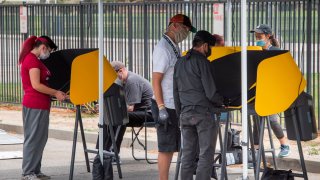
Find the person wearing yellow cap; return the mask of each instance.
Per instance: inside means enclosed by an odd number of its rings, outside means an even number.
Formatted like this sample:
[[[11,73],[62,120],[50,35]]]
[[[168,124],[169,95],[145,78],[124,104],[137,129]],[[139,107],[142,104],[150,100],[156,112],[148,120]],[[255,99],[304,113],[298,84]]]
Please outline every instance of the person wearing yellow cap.
[[[169,170],[172,158],[174,152],[178,152],[180,147],[180,132],[178,122],[178,118],[175,110],[173,96],[173,76],[174,66],[178,58],[181,57],[181,53],[178,44],[187,38],[190,32],[196,32],[196,28],[193,27],[188,16],[181,14],[177,14],[171,18],[166,31],[155,47],[153,53],[153,64],[152,83],[155,97],[159,110],[159,117],[157,121],[157,125],[158,155],[158,160],[159,180],[167,180],[169,175]]]

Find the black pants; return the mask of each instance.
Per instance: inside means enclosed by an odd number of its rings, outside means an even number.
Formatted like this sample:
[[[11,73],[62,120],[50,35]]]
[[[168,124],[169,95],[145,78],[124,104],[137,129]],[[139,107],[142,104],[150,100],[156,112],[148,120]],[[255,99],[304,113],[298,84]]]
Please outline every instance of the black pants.
[[[117,148],[119,152],[117,153],[120,153],[120,149],[124,134],[125,134],[127,126],[128,127],[140,127],[145,121],[145,117],[148,123],[149,122],[153,122],[153,120],[151,112],[139,111],[135,111],[133,112],[128,112],[129,119],[129,123],[125,125],[119,126],[113,126],[113,131],[114,131]],[[109,151],[113,151],[112,144],[112,142],[109,129],[108,130],[108,126],[104,126],[104,134],[103,132],[104,139],[103,137],[104,141],[103,149]],[[98,149],[99,145],[99,136],[96,144],[96,148]]]

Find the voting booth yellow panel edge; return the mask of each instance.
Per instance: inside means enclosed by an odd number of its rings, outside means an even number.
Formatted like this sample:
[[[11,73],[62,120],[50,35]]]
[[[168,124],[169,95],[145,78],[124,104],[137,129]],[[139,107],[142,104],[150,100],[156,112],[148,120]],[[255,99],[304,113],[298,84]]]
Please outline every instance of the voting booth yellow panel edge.
[[[99,59],[98,57],[99,53],[98,49],[89,53],[84,54],[79,56],[73,61],[71,69],[70,92],[70,99],[73,104],[78,105],[94,101],[98,99],[99,95]],[[112,85],[116,78],[116,73],[110,64],[104,56],[104,84],[103,88],[104,92]]]
[[[258,115],[262,116],[266,116],[278,113],[283,112],[289,108],[290,106],[304,89],[306,86],[306,81],[295,62],[290,53],[288,52],[283,54],[266,59],[259,64],[257,72],[256,98],[255,105],[255,109]]]

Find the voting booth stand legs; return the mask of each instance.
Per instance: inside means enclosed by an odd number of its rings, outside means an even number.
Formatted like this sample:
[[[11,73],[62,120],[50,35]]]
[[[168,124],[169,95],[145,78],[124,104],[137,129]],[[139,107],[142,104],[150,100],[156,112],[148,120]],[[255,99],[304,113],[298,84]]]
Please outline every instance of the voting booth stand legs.
[[[83,126],[82,121],[80,107],[78,104],[76,107],[76,115],[74,131],[73,144],[71,160],[70,170],[69,179],[71,180],[73,179],[74,165],[75,155],[77,139],[78,129],[78,122],[80,125],[80,130],[82,138],[83,146],[84,150],[87,149],[86,144],[85,138],[83,130]],[[84,151],[86,164],[87,168],[87,171],[90,172],[90,168],[88,156],[88,153]]]
[[[220,116],[218,116],[219,126],[219,139],[221,151],[221,164],[217,164],[216,166],[220,166],[221,167],[221,171],[220,178],[222,180],[226,179],[225,180],[229,179],[228,178],[227,174],[227,170],[226,165],[227,165],[226,156],[227,148],[228,136],[228,132],[230,121],[230,112],[227,113],[227,118],[225,122],[225,128],[224,137],[224,141],[222,141],[222,135],[220,127]]]
[[[250,116],[248,116],[248,133],[250,141],[251,148],[250,148],[252,156],[252,161],[255,173],[258,167],[260,173],[260,168],[261,158],[262,156],[264,168],[265,166],[266,168],[266,163],[265,152],[269,152],[272,153],[274,167],[277,169],[277,166],[275,158],[275,152],[274,145],[272,139],[271,128],[269,120],[267,124],[268,129],[271,148],[272,149],[266,150],[264,150],[263,143],[264,121],[259,125],[259,121],[257,121],[261,133],[259,133],[259,149],[258,156],[259,162],[256,162],[255,150],[253,140],[253,136],[252,127],[251,123]],[[227,118],[225,124],[224,141],[222,141],[222,135],[220,127],[219,130],[219,139],[221,150],[221,156],[222,160],[221,164],[214,165],[218,167],[220,166],[221,168],[220,180],[228,179],[227,174],[227,167],[226,169],[227,163],[226,155],[227,151],[228,133],[228,131],[230,123],[230,112],[227,113]]]
[[[265,154],[267,152],[268,152],[272,154],[273,164],[274,168],[277,169],[277,165],[275,157],[275,150],[272,137],[272,132],[270,122],[268,118],[269,117],[265,117],[255,116],[258,118],[253,118],[253,122],[254,120],[259,128],[258,130],[259,138],[259,147],[257,156],[255,156],[255,151],[253,137],[251,121],[250,118],[248,125],[250,142],[251,146],[252,162],[253,163],[255,179],[258,180],[259,178],[260,172],[262,171],[260,166],[261,162],[261,157],[262,159],[264,170],[267,166]],[[266,122],[267,124],[267,129],[268,131],[270,144],[271,148],[267,150],[264,149],[264,145],[263,142],[265,126]]]
[[[296,118],[293,118],[293,122],[296,136],[297,144],[300,158],[300,162],[302,170],[302,174],[293,173],[294,176],[297,177],[302,177],[306,180],[308,179],[306,167],[303,154],[301,143],[301,139],[300,132],[298,129],[297,120]]]
[[[257,163],[255,163],[255,156],[254,151],[252,151],[253,161],[255,169],[254,168],[255,176],[255,180],[259,180],[259,176],[261,171],[260,165],[261,161],[261,156],[263,162],[264,168],[266,167],[265,152],[271,152],[273,157],[273,160],[274,168],[277,169],[277,166],[275,158],[275,151],[272,139],[270,124],[268,117],[259,117],[260,122],[259,129],[260,127],[259,134],[259,147]],[[293,123],[296,135],[298,150],[299,150],[300,162],[302,170],[302,174],[294,173],[291,174],[292,176],[305,178],[303,179],[307,180],[308,178],[305,164],[301,143],[300,133],[298,130],[297,123],[295,118],[293,118]],[[271,150],[264,150],[263,142],[265,121],[266,122],[267,122],[268,129],[271,146]],[[253,138],[250,138],[251,144],[253,144]],[[252,133],[250,132],[250,136],[252,136]],[[248,125],[251,126],[251,123]],[[249,127],[250,130],[252,129]]]
[[[304,158],[304,157],[301,144],[301,138],[300,131],[298,129],[298,121],[297,123],[298,119],[296,118],[292,118],[293,122],[293,124],[295,132],[297,144],[300,158],[300,162],[302,171],[302,174],[294,173],[291,174],[296,177],[301,177],[305,179],[306,180],[308,180],[307,172],[305,163]],[[295,116],[296,115],[292,116],[295,117]]]
[[[271,153],[273,162],[274,169],[277,169],[277,165],[275,157],[276,157],[275,152],[274,143],[273,143],[271,126],[268,117],[255,116],[259,118],[252,119],[257,122],[259,135],[259,148],[256,160],[253,138],[252,126],[250,116],[248,116],[248,133],[250,141],[253,167],[254,167],[254,171],[255,179],[258,180],[260,174],[263,170],[260,166],[262,160],[264,169],[266,166],[266,160],[265,153]],[[224,143],[222,140],[222,135],[220,127],[219,130],[219,139],[221,150],[221,156],[222,160],[221,164],[215,164],[214,167],[221,167],[221,171],[220,178],[222,180],[227,179],[226,159],[227,145],[228,139],[229,119],[229,112],[225,123]],[[300,137],[300,133],[298,130],[296,119],[294,119],[294,125],[295,131],[297,138],[297,142],[302,170],[303,174],[292,173],[293,176],[297,177],[301,177],[307,180],[308,178],[302,150],[301,142]],[[178,180],[181,162],[182,152],[183,147],[181,142],[181,146],[180,151],[178,155],[177,163],[174,180]],[[263,141],[264,135],[265,126],[266,124],[269,136],[270,144],[271,148],[267,150],[264,149]],[[220,117],[219,114],[217,120],[220,121]]]
[[[88,153],[91,153],[98,154],[98,150],[93,150],[87,149],[87,147],[85,137],[82,120],[81,116],[81,112],[80,105],[77,105],[76,108],[76,115],[74,131],[73,143],[71,160],[70,169],[69,180],[72,180],[73,178],[74,166],[76,147],[78,130],[78,122],[80,125],[80,132],[82,137],[82,141],[84,152],[87,169],[87,172],[90,172],[90,166],[89,162]],[[107,151],[103,151],[103,154],[108,156],[112,156],[116,158],[117,167],[119,176],[119,178],[122,178],[122,173],[119,160],[118,151],[116,147],[114,132],[112,126],[108,126],[109,130],[110,130],[110,134],[115,153],[112,153]]]

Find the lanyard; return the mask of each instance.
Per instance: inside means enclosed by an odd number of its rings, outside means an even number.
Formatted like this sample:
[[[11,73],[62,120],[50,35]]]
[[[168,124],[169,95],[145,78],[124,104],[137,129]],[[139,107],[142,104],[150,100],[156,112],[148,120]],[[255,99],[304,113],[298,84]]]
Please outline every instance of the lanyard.
[[[166,35],[163,35],[163,37],[169,44],[172,48],[177,58],[177,59],[181,57],[180,54],[179,54],[177,49],[176,48],[169,39]]]

